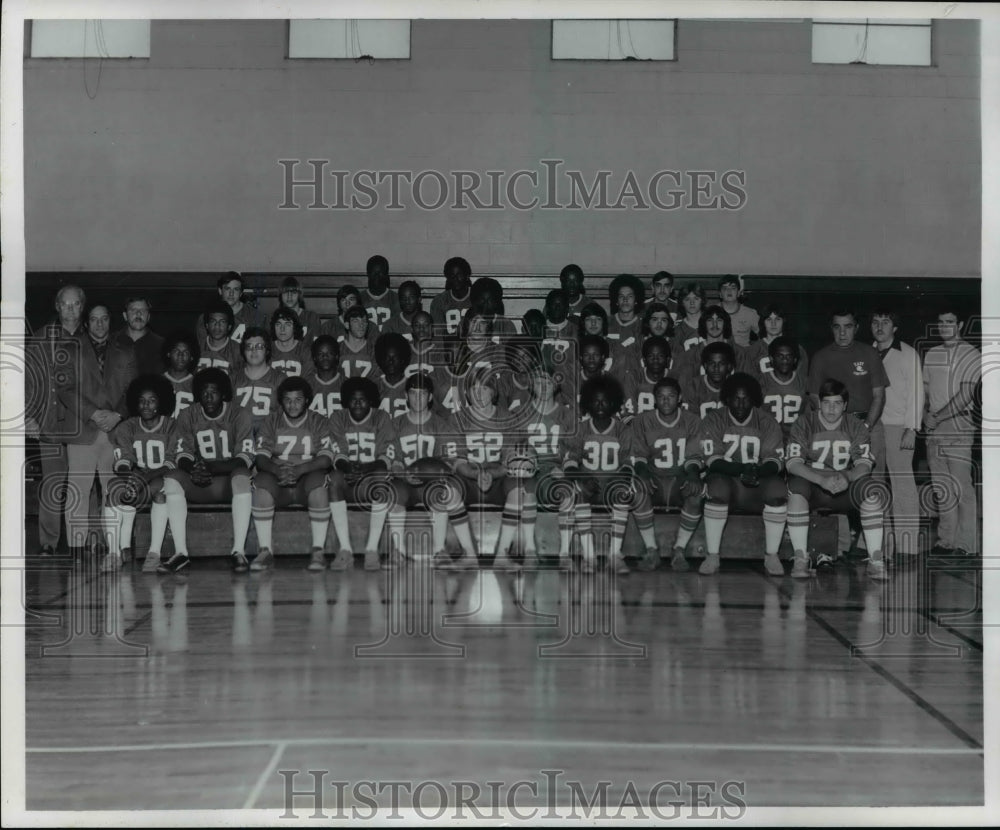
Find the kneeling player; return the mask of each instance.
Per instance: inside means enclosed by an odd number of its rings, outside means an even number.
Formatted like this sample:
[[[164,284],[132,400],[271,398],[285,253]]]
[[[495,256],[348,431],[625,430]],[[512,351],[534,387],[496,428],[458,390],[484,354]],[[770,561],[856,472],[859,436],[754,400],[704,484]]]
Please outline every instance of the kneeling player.
[[[612,528],[608,564],[609,568],[620,574],[630,573],[621,552],[632,496],[632,470],[628,464],[629,448],[627,428],[617,416],[622,406],[624,394],[621,384],[612,376],[590,378],[584,382],[580,395],[580,410],[583,417],[576,436],[569,440],[563,468],[576,483],[576,521],[582,548],[581,570],[586,573],[593,571],[595,556],[591,504],[602,503],[611,508]]]
[[[719,568],[721,540],[731,505],[743,511],[762,512],[765,532],[765,569],[769,575],[784,575],[784,570],[778,555],[786,519],[787,491],[781,474],[783,450],[780,427],[771,415],[761,408],[763,401],[760,385],[753,377],[744,373],[735,373],[723,383],[720,394],[723,407],[709,413],[702,422],[699,433],[707,472],[707,501],[704,506],[704,515],[707,556],[698,571],[704,575],[714,574]]]
[[[699,419],[691,413],[680,408],[680,383],[674,378],[667,377],[657,381],[653,391],[656,409],[638,414],[631,423],[631,458],[635,475],[647,483],[640,491],[634,515],[646,552],[639,564],[640,570],[649,571],[657,567],[660,559],[653,523],[653,503],[681,507],[680,524],[672,548],[671,568],[685,572],[689,567],[685,555],[685,549],[701,518],[702,508],[700,465],[696,458],[687,459],[688,448],[696,457]]]
[[[252,508],[260,549],[250,568],[253,572],[273,568],[272,527],[275,506],[285,507],[291,504],[307,504],[312,538],[311,549],[311,562],[325,563],[324,546],[331,516],[327,487],[327,473],[332,466],[337,449],[332,438],[329,420],[307,408],[312,398],[312,390],[306,380],[298,376],[286,378],[279,386],[277,392],[278,408],[264,424],[258,438],[255,457],[258,471],[254,480]],[[342,536],[340,558],[345,557]],[[348,546],[346,556],[349,562],[351,554]]]
[[[873,464],[868,429],[856,419],[843,416],[849,397],[846,387],[836,379],[826,379],[818,390],[820,409],[801,415],[793,425],[787,451],[788,493],[788,529],[794,552],[793,577],[809,577],[809,567],[807,549],[810,508],[823,508],[838,513],[859,510],[862,529],[869,554],[868,576],[881,581],[887,578],[882,552],[885,497],[877,488],[870,486]],[[817,569],[832,566],[832,558],[827,554],[818,554]]]
[[[233,390],[229,376],[221,369],[214,367],[197,372],[193,382],[194,403],[182,411],[177,421],[178,439],[176,456],[178,469],[167,474],[164,485],[169,505],[174,483],[181,488],[187,502],[207,504],[229,501],[232,507],[233,549],[231,561],[235,571],[246,571],[247,565],[244,549],[251,513],[250,471],[253,463],[253,443],[250,415],[232,404]],[[177,553],[164,565],[170,570],[178,570],[188,565],[187,557],[179,558]]]
[[[353,377],[345,381],[341,390],[342,410],[334,412],[331,418],[331,433],[340,438],[339,447],[329,479],[329,497],[331,517],[340,542],[340,550],[330,567],[334,570],[344,570],[353,562],[349,534],[347,500],[363,504],[370,502],[371,514],[368,539],[365,548],[364,566],[366,570],[377,570],[380,566],[378,546],[389,510],[386,488],[379,485],[381,480],[387,482],[386,450],[392,438],[391,418],[379,408],[380,398],[376,383],[369,378]],[[309,565],[309,570],[323,570],[323,558],[314,558]]]
[[[142,375],[131,382],[126,393],[127,406],[131,416],[111,433],[114,446],[114,468],[117,478],[109,489],[108,498],[111,520],[108,532],[109,552],[105,558],[104,569],[111,570],[132,559],[131,537],[137,508],[150,505],[151,541],[143,570],[148,572],[158,569],[160,552],[169,517],[176,550],[186,552],[184,521],[185,504],[183,492],[175,483],[169,503],[165,490],[163,476],[167,470],[174,469],[177,438],[175,422],[169,417],[176,404],[172,384],[162,375]]]

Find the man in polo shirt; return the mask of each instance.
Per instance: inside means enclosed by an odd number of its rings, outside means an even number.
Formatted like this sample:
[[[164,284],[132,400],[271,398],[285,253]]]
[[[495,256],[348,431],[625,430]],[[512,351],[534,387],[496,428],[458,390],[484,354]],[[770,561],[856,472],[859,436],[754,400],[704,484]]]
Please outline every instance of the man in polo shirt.
[[[942,341],[941,345],[931,348],[925,355],[923,371],[926,401],[923,425],[927,433],[927,456],[935,491],[944,494],[940,504],[937,542],[931,552],[936,555],[974,555],[979,552],[977,496],[972,477],[972,447],[976,426],[972,408],[981,375],[981,353],[960,337],[964,323],[957,310],[945,304],[937,316],[937,332]]]
[[[884,452],[892,493],[892,527],[896,558],[904,563],[917,554],[920,522],[919,500],[913,472],[913,458],[917,432],[920,427],[924,406],[924,391],[921,362],[917,351],[898,338],[899,316],[893,310],[879,309],[872,314],[871,327],[875,348],[878,352],[889,380],[881,421],[884,433]]]

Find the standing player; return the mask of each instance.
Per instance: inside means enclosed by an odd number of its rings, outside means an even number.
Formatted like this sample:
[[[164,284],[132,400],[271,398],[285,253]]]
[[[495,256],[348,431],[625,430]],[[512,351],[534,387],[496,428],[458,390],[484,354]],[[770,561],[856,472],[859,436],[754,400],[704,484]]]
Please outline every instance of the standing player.
[[[288,276],[282,280],[279,292],[279,307],[290,310],[297,316],[302,328],[302,339],[309,346],[324,330],[322,319],[319,314],[306,308],[299,280],[293,276]]]
[[[271,354],[271,342],[267,332],[263,328],[253,326],[246,328],[241,345],[243,361],[242,367],[231,374],[234,390],[234,405],[250,414],[253,432],[256,437],[264,422],[277,407],[276,389],[287,376],[270,364]]]
[[[311,352],[313,365],[305,376],[313,391],[313,398],[309,406],[310,410],[329,418],[333,413],[341,408],[341,387],[346,377],[340,371],[340,346],[332,335],[325,334],[320,336],[312,343]]]
[[[701,367],[704,371],[689,378],[684,394],[684,406],[703,420],[709,412],[722,407],[722,390],[725,380],[732,374],[736,360],[733,347],[727,343],[712,343],[705,346],[701,354]]]
[[[156,570],[160,560],[160,550],[169,519],[176,550],[184,553],[186,549],[184,516],[186,512],[183,492],[174,480],[172,488],[166,488],[163,476],[166,470],[174,469],[177,438],[175,423],[169,415],[175,407],[174,392],[169,382],[163,375],[143,374],[130,383],[125,396],[130,416],[112,434],[115,479],[109,488],[108,499],[113,516],[108,531],[108,551],[103,570],[112,570],[134,558],[131,539],[137,509],[150,505],[151,540],[143,571]]]
[[[377,570],[380,566],[378,545],[389,512],[389,504],[386,498],[388,484],[385,478],[388,468],[386,457],[393,436],[392,419],[379,409],[378,389],[372,379],[355,377],[346,380],[341,390],[342,408],[331,416],[331,433],[337,437],[338,449],[329,478],[329,493],[330,512],[336,533],[341,541],[340,550],[330,566],[333,571],[349,568],[353,560],[349,536],[347,500],[367,506],[371,511],[368,537],[365,548],[364,563],[365,570]],[[325,564],[321,551],[310,560],[309,570],[322,570]]]
[[[435,326],[440,327],[449,335],[455,335],[458,331],[464,314],[471,306],[471,265],[462,257],[454,257],[447,260],[444,266],[445,290],[431,300],[430,312]]]
[[[655,408],[638,414],[631,422],[631,464],[636,476],[644,482],[634,513],[637,527],[645,546],[645,553],[638,566],[643,571],[655,570],[661,560],[653,522],[653,504],[681,508],[679,527],[672,548],[671,568],[677,571],[687,571],[689,566],[685,554],[686,548],[702,517],[702,485],[697,442],[700,422],[696,416],[680,408],[681,388],[676,378],[664,377],[656,383],[653,390]]]
[[[325,542],[331,516],[327,476],[338,450],[330,429],[330,420],[307,408],[313,394],[308,382],[297,375],[284,380],[277,389],[278,407],[264,424],[256,443],[255,458],[257,469],[253,488],[252,513],[260,547],[259,553],[250,565],[251,571],[264,571],[275,565],[272,549],[272,526],[275,506],[285,507],[291,504],[305,504],[308,508],[311,533],[311,564],[324,562]],[[340,537],[341,550],[337,558],[343,558],[346,540],[346,556],[350,559],[349,537]]]
[[[176,419],[181,411],[189,406],[193,400],[193,384],[194,372],[200,356],[197,338],[187,332],[176,332],[167,337],[163,345],[163,361],[167,368],[163,375],[172,385],[176,402],[171,417]]]
[[[231,271],[219,278],[217,282],[218,300],[225,303],[230,308],[232,322],[228,336],[237,343],[241,340],[246,326],[255,324],[256,315],[253,307],[246,303],[242,302],[244,284],[242,275],[235,271]],[[201,315],[196,322],[195,329],[196,334],[199,338],[199,345],[204,352],[206,343],[207,320],[205,315]]]
[[[576,435],[568,441],[563,469],[576,484],[576,520],[582,549],[581,570],[585,573],[593,572],[595,555],[591,505],[601,503],[610,508],[612,517],[611,541],[607,566],[620,575],[630,573],[621,552],[632,494],[629,438],[627,428],[617,416],[623,401],[623,391],[620,383],[614,377],[599,377],[586,380],[580,392],[581,421]]]
[[[569,310],[570,318],[578,318],[582,310],[590,301],[584,289],[584,274],[579,265],[569,264],[561,270],[559,277],[560,286],[566,293]]]
[[[786,443],[791,432],[792,427],[805,409],[812,408],[807,392],[807,377],[799,363],[799,346],[791,337],[779,336],[772,341],[768,347],[771,369],[760,376],[760,380],[764,403],[781,427]]]
[[[422,310],[422,290],[420,285],[412,280],[408,280],[401,284],[398,290],[398,300],[399,310],[390,317],[383,325],[381,329],[381,333],[397,333],[402,335],[411,343],[413,339],[411,330],[414,316]]]
[[[673,351],[676,356],[685,352],[690,348],[687,341],[699,339],[698,326],[703,308],[706,300],[704,290],[697,284],[692,282],[686,284],[681,288],[679,298],[681,314],[675,325],[675,341],[673,345]]]
[[[360,303],[366,309],[375,333],[381,333],[388,320],[399,312],[400,306],[396,292],[390,288],[389,267],[388,261],[384,256],[374,255],[366,262],[367,287],[360,292]]]
[[[176,456],[178,469],[167,474],[163,489],[169,500],[175,489],[169,480],[174,479],[182,489],[187,502],[209,504],[230,501],[232,510],[233,544],[231,564],[235,572],[246,572],[245,542],[251,516],[251,468],[253,464],[254,445],[249,414],[232,404],[233,391],[229,376],[219,368],[209,368],[196,373],[193,385],[195,403],[180,413],[177,423],[178,442]],[[189,566],[187,555],[176,553],[163,567],[175,572]]]
[[[545,366],[552,367],[558,365],[557,361],[564,362],[572,347],[578,338],[577,326],[568,316],[569,305],[566,293],[560,289],[554,289],[547,295],[544,311],[546,322],[543,334],[542,349],[542,358]]]
[[[374,374],[374,344],[378,335],[375,327],[371,324],[364,307],[356,306],[347,311],[344,316],[346,332],[341,341],[341,369],[346,377],[367,377]]]
[[[619,358],[626,359],[633,364],[638,363],[640,352],[642,318],[641,314],[645,303],[645,288],[638,278],[630,274],[622,274],[613,279],[609,287],[609,300],[611,313],[609,317],[607,337],[611,347],[611,355],[613,362],[617,362]]]
[[[887,578],[882,552],[885,498],[878,488],[869,486],[873,464],[868,431],[860,422],[844,415],[849,393],[846,386],[835,379],[827,379],[818,387],[819,411],[803,414],[793,426],[787,449],[788,495],[788,532],[794,551],[792,577],[809,577],[808,540],[810,508],[826,509],[837,513],[859,511],[862,530],[869,553],[868,576],[881,581]],[[817,559],[817,570],[832,567],[833,557],[822,552]]]
[[[674,277],[669,271],[659,271],[652,276],[651,283],[652,300],[656,303],[661,304],[667,307],[671,320],[676,321],[679,316],[679,309],[677,301],[673,296]]]
[[[380,407],[388,416],[393,417],[404,413],[407,408],[407,397],[405,389],[406,369],[410,364],[412,353],[410,345],[402,335],[393,333],[386,333],[379,336],[374,345],[375,362],[379,370],[375,377],[381,402]]]
[[[719,570],[721,541],[731,505],[743,511],[762,512],[765,534],[765,569],[769,575],[784,575],[784,570],[778,554],[787,516],[787,492],[782,475],[783,442],[780,428],[767,411],[762,409],[763,398],[758,382],[748,374],[736,372],[723,383],[721,395],[724,406],[708,414],[701,423],[699,434],[702,455],[707,473],[706,484],[707,501],[703,507],[707,555],[699,569],[700,574],[711,575]]]
[[[350,308],[361,304],[361,294],[354,285],[343,285],[336,294],[337,314],[330,322],[328,330],[339,343],[347,335],[347,326],[344,317]]]
[[[434,337],[433,321],[430,314],[425,311],[419,311],[414,314],[410,329],[411,359],[405,371],[407,377],[419,372],[430,374],[434,371],[442,354],[441,345]]]
[[[234,324],[232,308],[221,299],[215,298],[206,307],[203,316],[204,324],[203,329],[205,337],[200,346],[201,353],[197,363],[197,369],[212,368],[220,368],[226,372],[231,372],[238,366],[241,360],[238,340],[231,337]]]
[[[270,322],[271,358],[271,365],[288,377],[301,376],[309,364],[310,348],[303,338],[303,326],[295,312],[279,306],[272,315]]]

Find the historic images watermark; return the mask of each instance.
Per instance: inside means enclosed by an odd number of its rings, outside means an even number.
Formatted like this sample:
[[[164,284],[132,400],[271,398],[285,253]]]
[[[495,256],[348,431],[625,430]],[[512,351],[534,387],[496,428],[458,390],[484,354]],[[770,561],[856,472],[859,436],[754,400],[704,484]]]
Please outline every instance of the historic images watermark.
[[[565,162],[559,159],[541,159],[540,169],[502,170],[353,170],[329,169],[330,159],[280,159],[282,197],[278,209],[388,210],[399,211],[414,207],[428,211],[443,209],[493,211],[511,209],[520,211],[543,210],[740,210],[748,203],[747,178],[744,170],[659,170],[649,175],[631,171],[598,170],[588,172],[564,168]]]

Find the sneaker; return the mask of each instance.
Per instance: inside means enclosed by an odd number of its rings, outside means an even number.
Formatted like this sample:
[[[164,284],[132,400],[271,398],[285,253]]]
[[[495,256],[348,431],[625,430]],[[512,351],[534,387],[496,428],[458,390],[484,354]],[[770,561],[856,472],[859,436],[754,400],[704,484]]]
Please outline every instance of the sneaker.
[[[231,568],[234,573],[246,573],[249,569],[249,564],[245,554],[239,551],[233,551],[231,555]]]
[[[764,558],[764,565],[766,573],[773,576],[784,576],[785,574],[784,568],[777,554],[766,554]]]
[[[608,557],[607,564],[608,571],[621,575],[627,575],[631,573],[631,570],[625,562],[622,554],[619,553]]]
[[[699,573],[703,575],[713,575],[720,569],[720,558],[719,554],[707,554],[704,560],[699,567]]]
[[[660,563],[660,557],[658,549],[654,547],[648,547],[638,562],[637,567],[640,571],[647,572],[653,571],[657,569]]]
[[[442,550],[435,553],[432,558],[432,564],[434,568],[441,570],[450,570],[454,569],[455,561],[447,551]]]
[[[260,549],[249,567],[250,571],[257,572],[265,571],[274,567],[275,561],[274,556],[270,548],[265,548]]]
[[[579,561],[579,572],[585,574],[593,574],[595,569],[593,559],[582,555]]]
[[[330,570],[337,571],[342,571],[347,570],[353,566],[353,552],[346,548],[341,548],[330,565]]]
[[[42,545],[38,552],[38,555],[44,557],[49,557],[54,556],[55,552],[54,547],[51,545],[45,544],[47,545]]]
[[[835,565],[835,560],[829,554],[823,553],[818,553],[816,559],[815,568],[817,572],[833,572]]]
[[[793,565],[790,576],[794,578],[808,578],[810,574],[808,554],[803,551],[794,551]]]
[[[142,570],[143,573],[153,573],[157,571],[161,561],[161,555],[157,552],[148,552],[144,560]]]
[[[177,552],[168,560],[160,564],[155,571],[160,574],[175,574],[180,572],[190,565],[190,560],[186,553]]]
[[[673,549],[672,557],[670,561],[671,569],[678,572],[683,572],[689,570],[690,566],[685,556],[685,551],[683,547],[675,546]]]
[[[495,570],[503,572],[512,572],[518,570],[519,566],[513,562],[513,561],[506,552],[495,556],[492,567]]]
[[[366,550],[364,554],[364,569],[367,571],[375,571],[379,570],[381,565],[378,550]]]
[[[314,572],[322,571],[326,569],[326,562],[325,553],[323,549],[319,547],[315,547],[311,549],[310,560],[307,566],[307,570]]]
[[[398,551],[391,551],[387,556],[382,565],[384,570],[396,570],[402,567],[405,563],[405,557]]]
[[[103,572],[113,572],[119,569],[120,561],[120,555],[118,552],[108,551],[102,558],[100,570]]]
[[[131,563],[135,561],[135,553],[133,547],[126,547],[121,549],[121,563],[124,565]]]
[[[881,558],[875,559],[868,559],[867,571],[868,577],[873,580],[882,581],[886,580],[888,576],[886,569],[885,563]]]

